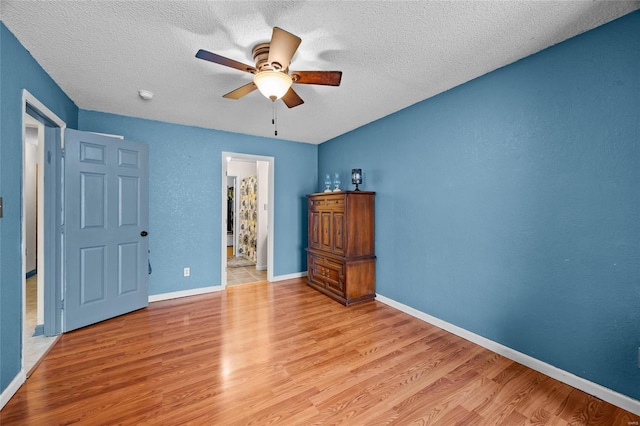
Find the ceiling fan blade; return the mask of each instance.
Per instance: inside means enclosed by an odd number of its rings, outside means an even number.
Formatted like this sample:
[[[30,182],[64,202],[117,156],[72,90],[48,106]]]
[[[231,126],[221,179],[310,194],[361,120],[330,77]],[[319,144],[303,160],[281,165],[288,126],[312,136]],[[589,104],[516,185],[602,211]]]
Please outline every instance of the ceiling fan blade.
[[[291,73],[291,77],[294,83],[301,84],[329,85],[330,86],[339,86],[341,82],[342,71],[295,71]]]
[[[289,66],[291,60],[301,42],[300,38],[288,32],[277,27],[274,27],[270,44],[268,62],[276,69],[286,70]]]
[[[239,99],[257,89],[257,86],[252,82],[249,83],[238,88],[222,96],[225,98],[234,99]]]
[[[285,95],[281,98],[288,108],[292,108],[297,106],[303,104],[304,102],[300,97],[293,89],[294,88],[290,88]]]
[[[250,73],[254,73],[257,71],[254,67],[216,54],[202,49],[200,49],[196,55],[197,58],[205,60],[240,70],[246,72]]]

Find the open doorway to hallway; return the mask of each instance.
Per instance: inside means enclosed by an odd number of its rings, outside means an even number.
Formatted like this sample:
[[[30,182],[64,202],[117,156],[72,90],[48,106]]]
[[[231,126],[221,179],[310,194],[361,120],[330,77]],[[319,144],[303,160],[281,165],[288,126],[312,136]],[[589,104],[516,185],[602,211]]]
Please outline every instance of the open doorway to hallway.
[[[273,214],[273,158],[242,154],[223,153],[223,213],[222,217],[223,233],[222,267],[223,285],[233,285],[266,280],[272,280]]]
[[[44,125],[25,111],[23,119],[23,142],[22,219],[23,275],[23,329],[22,367],[27,377],[54,342],[56,337],[45,337],[44,332],[44,292],[45,288],[44,269],[45,260],[44,241],[45,230],[44,177]]]

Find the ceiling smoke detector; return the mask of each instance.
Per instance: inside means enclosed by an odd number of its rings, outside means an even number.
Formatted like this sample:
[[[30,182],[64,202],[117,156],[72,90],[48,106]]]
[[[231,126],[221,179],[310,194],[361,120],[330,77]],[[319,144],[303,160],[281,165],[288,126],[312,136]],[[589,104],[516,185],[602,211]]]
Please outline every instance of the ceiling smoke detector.
[[[139,90],[138,93],[140,98],[141,98],[144,100],[151,100],[153,97],[153,93],[149,91],[145,90]]]

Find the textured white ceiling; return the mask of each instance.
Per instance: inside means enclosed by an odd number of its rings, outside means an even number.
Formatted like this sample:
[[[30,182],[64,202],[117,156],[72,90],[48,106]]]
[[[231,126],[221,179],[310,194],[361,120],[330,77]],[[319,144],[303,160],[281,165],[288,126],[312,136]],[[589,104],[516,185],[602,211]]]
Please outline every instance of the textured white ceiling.
[[[638,1],[246,1],[0,1],[0,18],[67,94],[81,108],[273,138],[271,102],[256,91],[239,100],[223,99],[222,95],[251,81],[252,75],[194,58],[200,48],[252,65],[251,49],[257,42],[268,42],[274,25],[303,38],[290,70],[342,70],[343,74],[341,87],[302,85],[293,86],[306,103],[290,110],[278,100],[278,138],[317,144],[347,132],[640,8]],[[153,100],[146,103],[136,95],[141,88],[155,93]]]

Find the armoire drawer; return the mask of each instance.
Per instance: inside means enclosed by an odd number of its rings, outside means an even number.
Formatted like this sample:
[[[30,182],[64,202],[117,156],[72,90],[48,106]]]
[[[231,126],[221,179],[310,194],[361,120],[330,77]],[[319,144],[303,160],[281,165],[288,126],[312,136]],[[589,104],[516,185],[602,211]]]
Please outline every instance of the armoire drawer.
[[[342,297],[345,297],[345,286],[344,267],[343,263],[336,261],[332,259],[310,253],[308,256],[309,272],[309,280],[322,287]]]
[[[311,211],[326,210],[344,210],[345,202],[344,195],[340,194],[334,195],[329,195],[321,197],[313,197],[309,199],[309,208]]]

